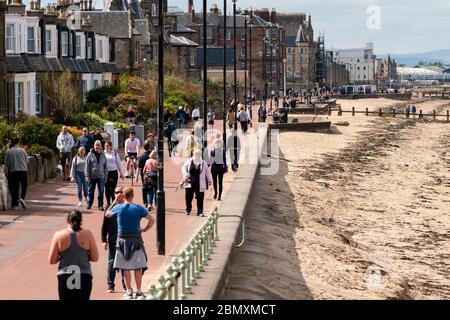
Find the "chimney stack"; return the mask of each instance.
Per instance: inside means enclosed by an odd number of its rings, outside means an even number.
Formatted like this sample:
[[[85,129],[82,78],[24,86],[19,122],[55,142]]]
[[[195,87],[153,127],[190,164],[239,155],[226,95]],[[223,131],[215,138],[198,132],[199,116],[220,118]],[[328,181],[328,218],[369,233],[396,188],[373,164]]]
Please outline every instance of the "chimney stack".
[[[277,9],[273,8],[270,15],[270,22],[272,23],[276,23],[276,10]]]
[[[193,0],[188,0],[188,13],[192,14],[193,10],[194,10],[193,5]]]

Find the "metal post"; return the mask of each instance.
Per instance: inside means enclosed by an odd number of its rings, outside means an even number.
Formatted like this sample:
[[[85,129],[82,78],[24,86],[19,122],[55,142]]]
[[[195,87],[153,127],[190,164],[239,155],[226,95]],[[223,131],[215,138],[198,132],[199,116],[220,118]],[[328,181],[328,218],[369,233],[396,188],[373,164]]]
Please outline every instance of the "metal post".
[[[253,95],[252,76],[252,31],[253,25],[252,16],[252,12],[250,12],[249,34],[250,36],[249,47],[250,55],[249,75],[250,101],[250,116],[253,120],[252,110],[252,106],[253,102],[252,99]]]
[[[234,119],[235,117],[234,126],[234,165],[235,171],[237,168],[237,164],[238,166],[237,159],[238,156],[237,151],[237,100],[238,102],[237,95],[237,65],[236,44],[236,38],[237,34],[236,23],[236,1],[238,0],[233,0],[233,28],[234,33],[233,37],[234,45],[234,99],[235,103],[234,110]]]
[[[207,74],[207,0],[203,0],[203,129],[203,137],[202,152],[204,157],[204,151],[207,145],[207,85],[208,81]]]
[[[227,85],[227,30],[227,0],[223,0],[223,4],[224,26],[224,31],[223,40],[224,38],[223,48],[224,52],[223,57],[223,147],[225,151],[226,149],[226,128],[227,106],[227,91],[226,93]]]
[[[165,203],[164,180],[164,111],[164,44],[164,27],[163,4],[163,0],[159,0],[158,7],[158,23],[159,27],[158,44],[158,108],[157,112],[158,140],[158,189],[156,194],[157,212],[157,217],[156,221],[157,225],[157,239],[158,255],[165,255]]]
[[[271,113],[273,108],[272,101],[272,96],[273,86],[272,82],[273,70],[273,62],[272,58],[273,54],[273,45],[271,39],[271,34],[272,30],[270,29],[269,47],[270,49],[270,61],[269,59],[270,67],[269,82],[270,86],[269,91],[270,89],[270,111]]]
[[[245,17],[244,26],[244,48],[245,52],[244,61],[244,67],[245,71],[244,78],[244,92],[245,98],[244,100],[245,110],[247,110],[247,64],[247,28],[248,24],[247,19],[248,12],[246,9],[244,12],[244,19]]]

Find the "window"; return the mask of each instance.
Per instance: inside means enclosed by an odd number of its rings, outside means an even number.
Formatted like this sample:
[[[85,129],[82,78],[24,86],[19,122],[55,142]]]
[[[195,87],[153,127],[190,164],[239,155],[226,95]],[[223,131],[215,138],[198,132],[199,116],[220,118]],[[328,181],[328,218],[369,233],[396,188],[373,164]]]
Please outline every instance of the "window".
[[[81,37],[80,35],[76,35],[75,40],[75,54],[77,58],[81,58]]]
[[[20,23],[18,26],[18,36],[19,44],[18,42],[19,46],[18,51],[21,52],[23,48],[22,47],[22,26]]]
[[[104,58],[103,49],[104,51],[103,44],[103,40],[99,39],[98,42],[97,47],[98,57],[99,59],[103,59]]]
[[[227,28],[226,33],[226,39],[227,41],[232,39],[232,30],[229,28]]]
[[[69,50],[69,35],[67,31],[63,31],[61,34],[61,50],[62,56],[68,56]]]
[[[274,29],[276,30],[272,30],[271,33],[271,38],[272,40],[276,40],[278,36],[278,30]]]
[[[45,33],[46,49],[46,53],[51,53],[52,51],[52,34],[51,30],[46,30]]]
[[[15,25],[13,24],[8,24],[10,23],[6,24],[6,51],[10,51],[15,52],[15,45],[16,41],[15,34]]]
[[[245,48],[242,48],[240,49],[241,57],[245,57]]]
[[[17,82],[14,84],[15,98],[15,105],[16,113],[23,111],[23,83],[21,82]]]
[[[93,41],[91,37],[88,37],[87,40],[87,57],[88,59],[92,59],[93,57]]]
[[[35,90],[36,108],[36,113],[39,114],[42,112],[42,83],[39,81],[36,82]]]
[[[195,50],[191,50],[190,53],[190,65],[192,66],[196,64],[196,50],[194,49]]]
[[[206,29],[206,33],[207,39],[212,39],[213,35],[213,32],[212,27],[208,26]]]
[[[29,53],[33,53],[36,52],[35,47],[35,28],[33,27],[28,27],[27,30],[27,50]]]
[[[140,54],[139,50],[140,52],[140,43],[141,42],[137,41],[135,43],[135,63],[139,63],[140,59],[139,58]]]
[[[87,80],[83,80],[82,83],[83,89],[83,93],[86,94],[87,94],[88,90],[87,84]]]
[[[270,46],[266,46],[266,56],[269,57],[270,57],[271,53],[271,51]]]
[[[240,33],[240,38],[241,40],[245,40],[245,36],[246,34],[245,30],[241,30]]]
[[[158,14],[157,10],[157,6],[154,2],[152,5],[151,13],[152,11],[152,16],[157,16]]]
[[[93,87],[94,89],[99,87],[99,81],[98,80],[94,80],[93,83]]]
[[[245,69],[245,63],[240,63],[240,67],[241,69]]]

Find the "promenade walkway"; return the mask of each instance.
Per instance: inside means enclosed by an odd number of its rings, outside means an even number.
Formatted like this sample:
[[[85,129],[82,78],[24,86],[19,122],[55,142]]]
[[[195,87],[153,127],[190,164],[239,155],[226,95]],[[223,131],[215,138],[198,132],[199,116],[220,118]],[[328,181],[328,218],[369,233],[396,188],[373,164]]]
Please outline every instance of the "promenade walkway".
[[[66,227],[65,219],[68,211],[77,208],[76,184],[52,180],[42,184],[37,184],[30,187],[27,197],[28,210],[24,211],[12,211],[0,212],[0,299],[58,299],[56,272],[57,267],[48,264],[47,259],[50,242],[54,232]],[[168,156],[167,147],[165,143],[165,180],[166,202],[166,256],[157,255],[156,240],[156,231],[155,227],[143,235],[149,260],[149,269],[145,274],[143,280],[143,289],[147,291],[147,286],[150,282],[154,283],[158,273],[162,273],[167,262],[180,251],[195,233],[204,223],[206,218],[201,218],[194,215],[188,216],[184,215],[184,191],[174,192],[181,178],[181,164],[173,163]],[[82,207],[84,228],[92,230],[96,238],[100,253],[100,260],[92,265],[94,278],[91,299],[101,300],[112,299],[120,299],[123,293],[120,283],[120,278],[116,278],[116,293],[106,293],[107,253],[101,246],[100,233],[103,216],[96,206],[96,199],[92,211]],[[220,203],[212,198],[212,187],[205,193],[205,213],[209,212],[215,205],[220,207]],[[224,178],[224,197],[234,175],[230,169]],[[135,203],[142,203],[141,186],[139,182],[135,189]],[[221,130],[223,121],[216,121],[215,128]],[[119,185],[130,185],[128,181],[123,182],[119,180]]]

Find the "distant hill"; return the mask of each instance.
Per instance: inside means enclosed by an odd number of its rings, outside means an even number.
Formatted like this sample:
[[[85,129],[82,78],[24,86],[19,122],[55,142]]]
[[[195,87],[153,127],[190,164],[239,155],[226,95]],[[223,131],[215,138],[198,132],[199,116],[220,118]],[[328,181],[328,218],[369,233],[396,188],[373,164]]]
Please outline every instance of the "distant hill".
[[[445,50],[440,50],[427,52],[423,53],[401,54],[391,54],[391,58],[394,58],[398,64],[404,64],[413,67],[418,64],[419,61],[430,62],[430,63],[437,62],[441,62],[444,64],[450,64],[450,48]],[[385,59],[388,57],[388,54],[382,54],[377,56],[380,58]]]

